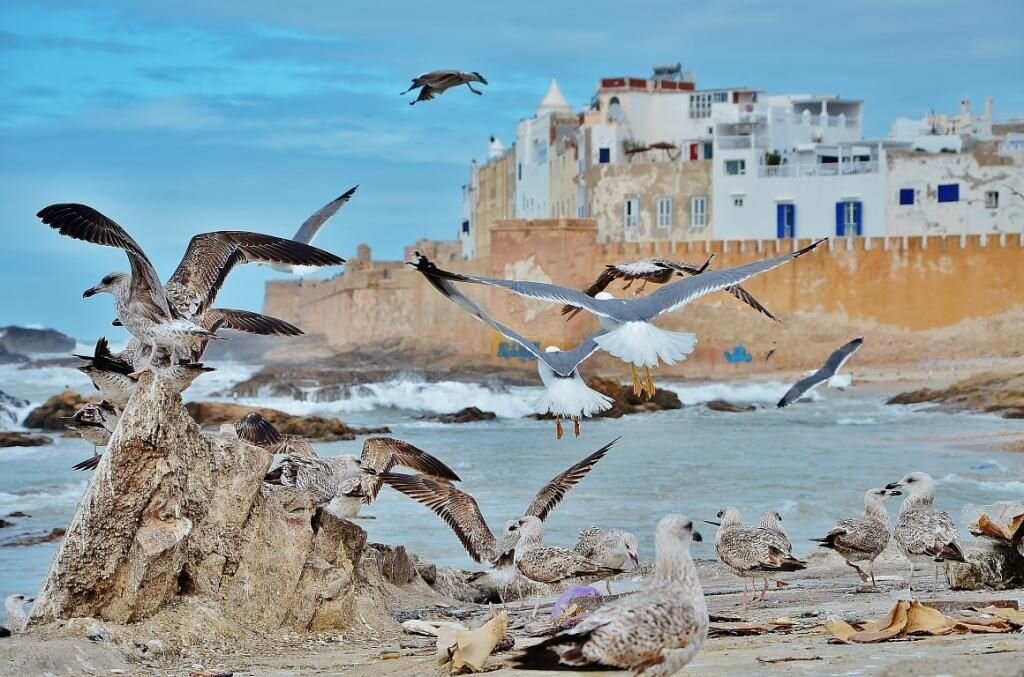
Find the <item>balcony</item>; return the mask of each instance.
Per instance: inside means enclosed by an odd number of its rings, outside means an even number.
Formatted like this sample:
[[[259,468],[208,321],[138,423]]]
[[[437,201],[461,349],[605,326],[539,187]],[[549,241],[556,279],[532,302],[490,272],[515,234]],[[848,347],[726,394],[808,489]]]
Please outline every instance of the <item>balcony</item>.
[[[737,136],[717,136],[717,142],[718,148],[722,150],[729,150],[759,148],[763,148],[767,146],[766,139],[752,135],[739,135]]]
[[[828,176],[873,174],[879,172],[879,161],[872,161],[844,162],[841,167],[838,163],[796,164],[785,164],[772,166],[764,165],[758,166],[758,178],[790,178],[808,176]]]

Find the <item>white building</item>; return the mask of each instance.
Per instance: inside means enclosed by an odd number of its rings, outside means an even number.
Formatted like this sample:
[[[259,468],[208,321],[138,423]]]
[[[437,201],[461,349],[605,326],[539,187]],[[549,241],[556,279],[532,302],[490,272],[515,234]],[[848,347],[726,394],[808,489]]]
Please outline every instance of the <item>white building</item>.
[[[994,101],[992,97],[986,97],[983,114],[977,115],[971,112],[969,99],[961,99],[958,115],[953,115],[929,113],[918,119],[903,117],[897,118],[892,124],[890,130],[890,138],[914,143],[916,147],[931,152],[941,152],[944,148],[934,146],[936,138],[949,137],[987,141],[993,139],[993,119]],[[960,146],[945,148],[960,151]]]
[[[814,238],[828,236],[881,235],[886,234],[885,209],[886,182],[884,173],[886,146],[901,145],[890,141],[867,141],[862,138],[862,102],[833,96],[787,95],[765,97],[753,104],[715,104],[712,119],[714,125],[713,200],[716,239]]]
[[[552,79],[547,92],[537,108],[534,116],[521,120],[517,128],[516,143],[517,161],[515,191],[516,198],[515,211],[516,218],[532,219],[549,217],[551,213],[550,197],[551,193],[551,168],[554,148],[564,136],[573,136],[579,121],[556,82]]]
[[[476,245],[475,240],[474,216],[476,205],[479,199],[479,168],[475,160],[471,161],[469,183],[462,185],[462,202],[461,217],[458,238],[462,245],[464,259],[474,258]]]

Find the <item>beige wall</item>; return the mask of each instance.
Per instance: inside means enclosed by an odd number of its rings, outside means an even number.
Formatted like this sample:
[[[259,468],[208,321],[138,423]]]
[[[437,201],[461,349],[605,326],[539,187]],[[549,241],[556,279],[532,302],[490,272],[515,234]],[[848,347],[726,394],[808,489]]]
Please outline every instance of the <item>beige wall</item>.
[[[687,161],[683,162],[643,162],[620,164],[596,164],[587,169],[585,180],[590,214],[597,222],[598,239],[601,243],[622,240],[629,242],[702,240],[710,238],[712,229],[711,196],[711,161]],[[690,197],[706,196],[707,226],[702,229],[690,229]],[[624,225],[624,207],[627,197],[639,198],[639,228],[627,229]],[[657,200],[663,197],[672,198],[672,227],[663,228],[657,226]]]
[[[490,255],[490,226],[499,220],[510,218],[514,215],[514,191],[515,183],[514,176],[516,161],[514,146],[501,157],[479,167],[477,201],[475,205],[472,226],[475,231],[476,258],[485,258]]]
[[[578,195],[576,179],[578,171],[576,140],[564,139],[551,149],[552,156],[550,162],[551,168],[549,205],[553,218],[575,218]]]

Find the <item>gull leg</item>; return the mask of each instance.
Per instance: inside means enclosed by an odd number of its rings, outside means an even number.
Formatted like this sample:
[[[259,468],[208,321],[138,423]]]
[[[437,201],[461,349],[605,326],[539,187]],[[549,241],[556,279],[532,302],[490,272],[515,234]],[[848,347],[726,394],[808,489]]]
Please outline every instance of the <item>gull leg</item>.
[[[564,435],[564,433],[560,415],[556,417],[556,439],[560,440]]]
[[[864,571],[860,567],[853,563],[848,561],[847,565],[855,569],[862,582],[867,582],[868,578]]]
[[[648,398],[649,399],[654,397],[656,390],[651,372],[649,367],[645,367],[645,371],[646,381],[645,385],[647,390]]]
[[[581,426],[579,417],[573,417],[574,430],[574,434],[576,438],[580,437],[581,433]]]
[[[147,371],[151,370],[156,355],[157,347],[155,343],[151,345],[149,357],[144,367],[130,374],[131,377],[137,378]],[[173,361],[173,355],[172,357],[172,363]]]
[[[473,93],[478,95],[482,95],[482,92],[473,88],[471,84],[472,83],[467,82],[466,85]]]
[[[648,281],[646,278],[643,278],[641,284],[638,289],[634,292],[634,296],[639,295],[645,290],[646,285]]]
[[[764,580],[763,588],[758,599],[760,601],[764,601],[765,597],[768,587],[768,579],[766,575],[763,580]]]
[[[631,363],[631,373],[633,384],[633,392],[635,396],[639,396],[643,391],[643,386],[640,379],[635,365]]]
[[[873,563],[872,561],[869,565],[870,578],[872,583],[873,587],[877,588],[877,584],[873,573]]]
[[[633,278],[629,278],[626,284],[622,287],[623,291],[628,290],[631,286],[634,280]]]
[[[937,588],[939,575],[939,568],[937,563],[935,566],[935,573],[933,582],[932,597],[936,596],[937,592]]]
[[[913,586],[912,588],[915,567],[911,560],[910,569],[910,575],[908,581],[908,591],[911,592],[913,591]]]

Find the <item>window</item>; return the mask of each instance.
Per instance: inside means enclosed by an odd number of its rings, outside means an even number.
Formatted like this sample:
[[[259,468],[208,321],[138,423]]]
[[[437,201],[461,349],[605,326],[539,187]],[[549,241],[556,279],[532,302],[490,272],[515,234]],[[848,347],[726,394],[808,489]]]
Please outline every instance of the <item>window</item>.
[[[517,176],[518,180],[522,180],[522,163],[518,163],[517,168],[517,172],[518,172]]]
[[[718,92],[713,94],[713,102],[719,103],[728,101],[728,92]]]
[[[671,228],[673,224],[672,213],[672,199],[667,197],[662,197],[657,200],[657,226],[664,229]]]
[[[858,236],[862,235],[862,203],[859,201],[842,201],[836,203],[836,236],[842,237],[847,236]]]
[[[599,148],[598,159],[599,163],[606,164],[610,162],[610,148]]]
[[[462,233],[467,234],[470,232],[470,223],[468,220],[464,220],[461,225],[462,229]]]
[[[704,148],[703,147],[704,152],[703,155],[704,159],[712,159],[713,155],[713,142],[706,142],[703,144]]]
[[[608,111],[608,121],[620,121],[624,117],[620,102],[618,97],[612,97],[609,102]]]
[[[942,184],[938,185],[937,194],[937,200],[939,203],[950,202],[959,202],[959,184]]]
[[[899,190],[899,205],[913,205],[915,201],[915,191],[911,188],[903,188]]]
[[[733,196],[733,203],[734,207],[744,207],[744,196]]]
[[[741,159],[736,160],[726,160],[724,164],[725,170],[725,174],[730,175],[745,175],[745,160]]]
[[[997,209],[999,206],[999,195],[998,191],[986,191],[985,196],[985,209]]]
[[[795,225],[795,205],[791,203],[779,203],[776,205],[777,223],[777,238],[793,238],[796,236]]]
[[[638,227],[639,223],[639,202],[637,198],[626,198],[624,205],[624,226],[628,229],[633,229]]]
[[[704,228],[707,224],[707,198],[704,196],[696,196],[691,198],[690,205],[690,220],[691,228]]]

